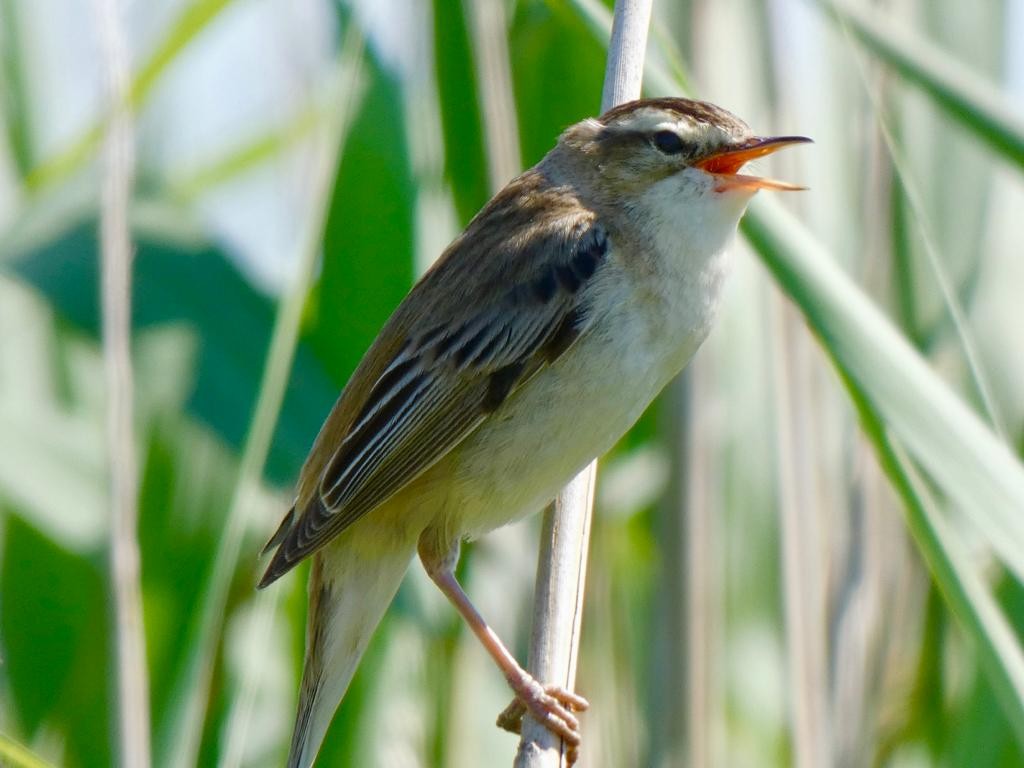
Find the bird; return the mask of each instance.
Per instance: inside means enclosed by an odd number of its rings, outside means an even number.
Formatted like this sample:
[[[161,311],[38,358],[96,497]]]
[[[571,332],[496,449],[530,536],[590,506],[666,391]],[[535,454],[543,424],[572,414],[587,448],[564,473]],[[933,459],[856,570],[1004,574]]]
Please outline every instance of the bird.
[[[368,643],[415,556],[494,659],[522,707],[576,751],[581,740],[578,717],[588,701],[573,692],[536,680],[526,672],[478,613],[454,576],[461,544],[541,510],[567,481],[614,444],[689,360],[710,331],[730,265],[729,246],[747,204],[758,190],[800,190],[800,185],[739,173],[747,162],[809,139],[801,136],[758,136],[735,115],[711,103],[677,97],[631,101],[568,127],[541,161],[510,182],[490,200],[402,300],[363,357],[326,419],[299,474],[293,505],[263,551],[274,553],[258,586],[263,589],[310,556],[305,659],[287,766],[310,767]]]

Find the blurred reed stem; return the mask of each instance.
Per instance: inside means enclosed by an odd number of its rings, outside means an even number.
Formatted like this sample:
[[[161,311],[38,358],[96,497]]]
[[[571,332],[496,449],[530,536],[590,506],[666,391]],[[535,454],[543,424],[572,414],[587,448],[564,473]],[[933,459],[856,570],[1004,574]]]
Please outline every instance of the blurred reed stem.
[[[693,696],[691,684],[693,655],[686,648],[686,664],[681,661],[680,638],[687,638],[688,623],[692,617],[689,599],[688,561],[689,523],[687,512],[689,482],[691,417],[693,368],[689,367],[670,384],[662,398],[660,433],[665,436],[669,465],[668,488],[658,508],[656,535],[659,542],[659,571],[657,577],[660,587],[655,593],[653,632],[653,648],[648,673],[651,684],[648,708],[650,720],[649,757],[658,759],[658,765],[673,768],[686,765],[697,768],[700,764],[692,754],[686,759],[687,744],[693,744],[686,725]],[[687,697],[680,695],[680,691],[688,691]]]
[[[872,109],[877,126],[885,145],[898,183],[902,190],[902,200],[907,204],[930,268],[951,321],[968,369],[971,381],[994,431],[1003,441],[1009,444],[1008,432],[992,391],[991,384],[982,364],[964,309],[945,267],[946,259],[940,257],[939,247],[926,213],[922,197],[911,169],[898,145],[875,89],[871,87],[863,58],[852,43],[853,31],[841,15],[838,20],[850,44],[851,54],[857,64],[857,70]],[[911,327],[917,327],[919,319],[913,318]]]
[[[981,667],[985,672],[1019,745],[1024,748],[1024,649],[985,577],[974,566],[971,553],[960,538],[959,531],[945,520],[930,489],[896,436],[890,434],[880,416],[857,383],[843,370],[841,374],[859,414],[864,431],[869,436],[883,469],[904,503],[904,520],[935,582],[966,635],[975,646]]]
[[[815,443],[806,409],[811,409],[809,341],[794,309],[777,298],[773,302],[774,377],[781,542],[780,558],[783,578],[784,610],[794,766],[804,768],[831,765],[830,725],[827,710],[827,678],[825,657],[824,592],[827,571],[822,563],[818,517],[823,510],[822,497],[816,486],[819,447]]]
[[[313,212],[298,250],[298,262],[293,281],[280,301],[255,407],[244,445],[235,489],[213,564],[213,570],[202,598],[185,672],[177,683],[175,700],[181,702],[162,744],[162,764],[185,767],[194,765],[197,757],[215,657],[231,579],[236,570],[243,536],[251,521],[251,512],[286,390],[309,288],[320,250],[332,185],[349,120],[355,110],[364,40],[357,24],[351,23],[338,58],[327,116],[323,131],[322,153],[313,170]],[[248,726],[243,719],[234,726],[243,729]]]
[[[138,536],[138,472],[134,432],[133,383],[131,352],[131,280],[132,248],[128,212],[134,180],[134,132],[132,114],[123,106],[130,86],[128,52],[121,25],[121,4],[116,0],[95,0],[95,12],[109,105],[113,106],[106,132],[100,218],[102,274],[102,341],[107,404],[107,440],[111,489],[110,560],[112,584],[115,662],[117,687],[117,730],[120,765],[147,768],[150,764],[149,680],[147,671]]]
[[[466,14],[472,27],[473,54],[478,76],[476,80],[483,117],[488,174],[491,193],[495,194],[522,170],[518,126],[509,59],[507,21],[505,15],[504,0],[466,0]]]
[[[674,512],[683,519],[683,588],[685,596],[686,687],[675,693],[677,697],[685,700],[686,761],[680,764],[695,768],[710,768],[716,763],[715,736],[719,713],[715,705],[713,678],[721,647],[715,638],[722,594],[714,586],[716,553],[722,551],[717,545],[712,474],[715,464],[713,430],[707,418],[698,422],[690,420],[688,434],[681,436],[686,443],[685,467],[676,467],[677,471],[683,471],[687,482],[680,505]],[[687,410],[691,414],[700,412],[699,404],[714,401],[712,360],[706,357],[690,369]]]

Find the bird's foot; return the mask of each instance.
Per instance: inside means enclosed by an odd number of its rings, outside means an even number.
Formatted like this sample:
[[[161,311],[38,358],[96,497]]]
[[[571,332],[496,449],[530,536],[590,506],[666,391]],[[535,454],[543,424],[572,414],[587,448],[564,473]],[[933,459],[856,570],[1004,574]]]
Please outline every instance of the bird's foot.
[[[517,696],[497,718],[497,726],[514,733],[520,733],[524,715],[528,712],[536,720],[565,743],[568,766],[573,764],[581,742],[578,720],[573,713],[587,710],[589,702],[577,694],[557,685],[544,686],[524,672],[523,676],[509,682]]]

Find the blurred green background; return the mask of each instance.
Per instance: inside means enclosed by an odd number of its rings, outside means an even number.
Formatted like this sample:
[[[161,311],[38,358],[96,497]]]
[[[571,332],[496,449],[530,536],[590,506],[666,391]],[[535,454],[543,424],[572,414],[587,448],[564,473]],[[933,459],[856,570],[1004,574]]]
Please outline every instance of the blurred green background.
[[[1024,227],[1024,4],[1021,0],[845,2],[802,0],[656,0],[646,85],[650,95],[693,93],[738,113],[760,133],[812,135],[817,145],[781,155],[767,171],[812,189],[751,211],[720,321],[694,363],[601,465],[577,688],[593,702],[583,721],[583,766],[1024,766],[1024,469]],[[130,213],[134,247],[132,316],[143,606],[155,765],[280,765],[291,729],[303,643],[305,566],[264,593],[255,593],[260,548],[289,504],[290,487],[320,423],[375,333],[417,276],[509,176],[540,159],[565,126],[599,111],[610,9],[597,0],[155,0],[121,4],[131,62],[136,174]],[[110,509],[98,256],[103,137],[110,118],[95,2],[0,0],[0,765],[108,766],[118,759],[108,540]],[[492,726],[510,696],[500,675],[414,563],[327,737],[324,766],[510,765],[517,739]],[[525,660],[538,524],[536,518],[469,546],[459,573],[482,612]]]

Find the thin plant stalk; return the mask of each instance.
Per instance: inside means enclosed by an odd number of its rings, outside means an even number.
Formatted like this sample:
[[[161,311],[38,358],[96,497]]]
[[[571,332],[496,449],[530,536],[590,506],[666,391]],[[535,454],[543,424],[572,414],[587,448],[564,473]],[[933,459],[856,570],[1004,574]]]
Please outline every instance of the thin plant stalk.
[[[103,311],[102,332],[104,368],[107,393],[107,436],[111,489],[110,563],[112,583],[115,650],[118,751],[121,765],[146,768],[150,765],[149,693],[140,574],[140,557],[137,535],[138,513],[138,472],[133,423],[133,380],[131,364],[131,273],[132,251],[128,211],[134,176],[134,139],[131,113],[120,106],[130,86],[128,54],[120,22],[119,0],[96,0],[95,11],[109,100],[115,107],[107,129],[100,223],[102,266],[101,302]]]
[[[214,560],[213,570],[199,610],[195,638],[184,675],[179,682],[176,700],[184,702],[165,737],[163,745],[163,764],[186,767],[195,763],[216,648],[231,579],[236,569],[243,535],[250,522],[249,512],[255,505],[255,498],[285,392],[300,328],[302,315],[317,258],[329,199],[330,184],[353,108],[363,49],[363,38],[354,23],[350,28],[339,58],[333,109],[327,113],[334,116],[325,131],[329,147],[315,171],[314,188],[315,211],[302,247],[293,283],[280,302],[255,408],[243,449],[238,478],[225,525]]]
[[[874,448],[880,464],[904,503],[904,518],[933,579],[970,642],[976,647],[980,664],[1019,744],[1024,748],[1024,650],[985,578],[971,561],[971,556],[957,535],[955,528],[943,517],[929,487],[921,477],[911,458],[898,440],[887,428],[866,394],[843,367],[839,365],[839,372],[857,410],[861,425]]]
[[[681,579],[686,613],[681,636],[685,638],[685,688],[669,692],[670,696],[686,700],[680,721],[667,724],[685,733],[685,764],[693,768],[710,768],[714,763],[715,708],[713,680],[716,657],[715,633],[718,614],[714,580],[715,549],[717,541],[715,516],[712,509],[713,497],[710,479],[714,464],[712,438],[707,420],[688,419],[684,421],[677,417],[676,426],[680,429],[686,428],[686,433],[677,437],[677,442],[686,444],[685,454],[674,470],[685,472],[685,488],[678,506],[668,513],[681,516],[683,568],[672,576]],[[687,371],[686,406],[689,415],[699,413],[699,404],[707,401],[713,386],[709,360],[705,358]],[[677,664],[681,658],[678,654],[675,659],[665,658],[665,664]]]
[[[687,367],[669,386],[662,397],[660,433],[665,436],[670,465],[669,485],[660,506],[657,534],[660,565],[656,589],[654,651],[649,661],[651,694],[648,707],[650,719],[649,755],[661,765],[706,768],[715,764],[717,692],[714,686],[721,624],[718,546],[718,510],[714,508],[712,427],[707,420],[694,417],[713,390],[712,360],[705,358]]]
[[[223,746],[218,768],[239,768],[244,762],[249,735],[249,730],[261,676],[262,667],[255,673],[247,674],[242,681],[232,707],[223,741]],[[262,645],[262,650],[268,653],[281,590],[264,590],[259,593],[254,602],[251,613],[246,620],[245,636]]]
[[[263,381],[266,397],[261,394],[253,420],[253,430],[259,420],[266,422],[253,449],[263,452],[256,474],[247,478],[240,475],[234,501],[238,503],[244,481],[256,488],[269,448],[268,438],[272,435],[282,403],[301,323],[301,316],[320,250],[328,210],[331,186],[350,117],[354,114],[354,100],[363,46],[362,36],[356,25],[351,26],[336,66],[326,109],[320,112],[325,118],[318,136],[321,149],[311,165],[315,213],[300,243],[298,271],[292,288],[284,297],[280,305]],[[224,741],[224,752],[220,762],[221,768],[235,768],[241,765],[259,683],[259,676],[250,674],[243,681],[236,699]],[[248,624],[247,634],[267,644],[279,600],[280,590],[265,590],[257,596]],[[232,504],[232,514],[242,514],[242,510]]]
[[[566,485],[543,514],[528,668],[531,674],[547,683],[555,683],[571,690],[574,686],[579,648],[587,559],[596,477],[596,461]],[[527,715],[523,720],[521,740],[515,757],[514,768],[561,768],[565,763],[566,750],[564,744],[544,726]]]
[[[534,631],[531,638],[529,670],[544,681],[558,680],[570,690],[574,686],[588,545],[597,465],[594,461],[567,485],[544,514],[542,548],[539,556],[536,595],[543,598],[535,603]],[[602,111],[640,96],[652,0],[616,0],[602,100]],[[522,737],[514,764],[516,768],[549,768],[564,765],[566,756],[565,745],[549,731],[527,715],[523,720]],[[555,659],[553,650],[560,646],[559,658]],[[550,663],[557,660],[559,668]]]
[[[807,576],[826,572],[820,556],[816,519],[820,512],[820,496],[814,488],[813,461],[815,450],[805,414],[800,415],[809,398],[809,376],[806,343],[795,312],[780,300],[773,300],[774,378],[781,545],[780,557],[784,592],[784,612],[788,676],[789,703],[791,710],[793,764],[800,768],[831,764],[828,715],[825,701],[826,679],[824,612],[824,593],[821,579]]]
[[[503,0],[472,0],[467,2],[466,11],[473,28],[473,55],[479,74],[477,80],[486,140],[489,182],[492,194],[497,192],[521,170],[522,166],[507,38],[507,25]]]
[[[602,112],[619,104],[640,98],[652,4],[651,0],[617,0],[615,5],[602,99]]]
[[[669,66],[664,65],[658,58],[646,58],[644,62],[643,83],[642,93],[649,96],[672,96],[691,92],[688,85],[689,77],[682,64],[681,56],[672,49],[667,35],[663,35],[653,30],[655,43],[660,44],[662,56]],[[613,19],[612,15],[600,0],[565,0],[568,6],[574,10],[586,29],[599,41],[603,44],[610,41]]]

